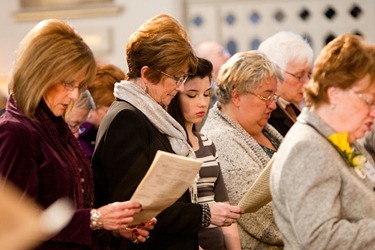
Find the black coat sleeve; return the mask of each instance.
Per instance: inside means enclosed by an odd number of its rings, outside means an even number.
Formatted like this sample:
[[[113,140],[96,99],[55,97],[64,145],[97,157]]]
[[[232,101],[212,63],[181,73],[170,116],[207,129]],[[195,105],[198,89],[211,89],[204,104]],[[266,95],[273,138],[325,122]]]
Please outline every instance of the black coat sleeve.
[[[107,115],[100,128],[97,140],[97,147],[95,150],[93,158],[93,168],[95,184],[95,197],[97,206],[101,206],[111,202],[129,200],[140,182],[148,170],[157,151],[158,150],[173,152],[166,136],[160,133],[146,117],[138,110],[131,107]],[[157,216],[158,222],[151,234],[184,234],[193,235],[197,234],[200,228],[202,210],[201,205],[190,203],[190,198],[188,190],[179,200]]]

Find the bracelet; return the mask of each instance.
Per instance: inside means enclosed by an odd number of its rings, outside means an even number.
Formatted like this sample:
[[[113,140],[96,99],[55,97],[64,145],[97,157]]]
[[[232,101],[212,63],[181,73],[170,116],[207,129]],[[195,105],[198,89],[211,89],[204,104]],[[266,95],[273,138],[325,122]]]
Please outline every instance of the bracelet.
[[[96,209],[92,209],[90,212],[90,228],[93,230],[103,229],[103,224],[99,220],[101,216],[101,212]]]
[[[202,228],[204,228],[210,226],[211,222],[211,216],[210,209],[208,203],[203,203],[202,206],[202,225],[201,223]]]

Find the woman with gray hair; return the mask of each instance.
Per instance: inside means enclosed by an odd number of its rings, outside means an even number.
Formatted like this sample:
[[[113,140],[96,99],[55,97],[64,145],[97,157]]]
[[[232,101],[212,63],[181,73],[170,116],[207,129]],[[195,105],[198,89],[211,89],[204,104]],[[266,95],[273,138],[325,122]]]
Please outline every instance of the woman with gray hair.
[[[278,98],[275,94],[277,90],[277,81],[282,80],[282,76],[277,65],[271,62],[263,53],[256,51],[249,51],[235,54],[220,68],[217,84],[217,92],[218,101],[211,110],[202,131],[215,143],[222,169],[224,180],[227,187],[229,198],[231,204],[238,204],[239,200],[244,196],[279,146],[283,138],[268,122],[272,111],[276,108],[276,102]],[[242,215],[238,222],[242,249],[266,249],[270,247],[278,249],[283,247],[281,235],[274,222],[271,204],[268,204],[256,212]]]
[[[284,76],[284,81],[278,83],[278,89],[277,93],[280,97],[277,103],[276,110],[272,113],[268,123],[275,127],[278,132],[284,136],[295,122],[297,117],[300,113],[300,109],[304,99],[303,92],[303,88],[308,81],[310,80],[313,60],[313,50],[307,41],[300,35],[292,32],[282,31],[273,35],[262,42],[259,47],[258,50],[266,54],[268,58],[279,66]]]
[[[64,118],[70,129],[75,137],[78,138],[82,130],[81,125],[86,121],[91,110],[95,110],[96,107],[93,99],[89,91],[90,90],[86,90],[81,93],[80,94],[79,99],[71,103],[67,108],[64,114]]]

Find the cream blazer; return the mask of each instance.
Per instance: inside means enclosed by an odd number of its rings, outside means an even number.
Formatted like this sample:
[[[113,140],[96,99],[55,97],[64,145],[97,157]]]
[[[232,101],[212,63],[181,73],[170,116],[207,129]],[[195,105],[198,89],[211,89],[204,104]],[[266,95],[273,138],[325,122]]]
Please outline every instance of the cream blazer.
[[[271,173],[270,186],[273,199],[273,209],[276,223],[282,233],[286,249],[375,249],[375,196],[373,191],[356,175],[354,169],[350,167],[329,142],[320,133],[327,137],[335,132],[309,109],[305,108],[294,125],[286,136],[278,151]],[[319,133],[309,125],[305,124],[302,120],[311,124],[321,132]]]

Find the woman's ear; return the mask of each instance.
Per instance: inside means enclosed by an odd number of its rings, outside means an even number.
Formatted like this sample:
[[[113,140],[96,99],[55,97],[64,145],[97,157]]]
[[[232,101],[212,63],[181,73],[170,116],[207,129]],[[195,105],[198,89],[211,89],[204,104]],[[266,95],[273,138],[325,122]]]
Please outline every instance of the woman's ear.
[[[235,107],[239,107],[240,105],[240,94],[237,88],[236,88],[232,90],[231,97],[231,101]]]
[[[141,69],[140,74],[141,72],[141,77],[143,81],[143,82],[147,84],[148,83],[147,72],[149,71],[149,67],[147,66],[143,66]]]
[[[338,99],[338,92],[336,87],[328,87],[327,91],[328,101],[331,106],[333,105],[334,107],[337,103],[338,101],[337,97]]]

